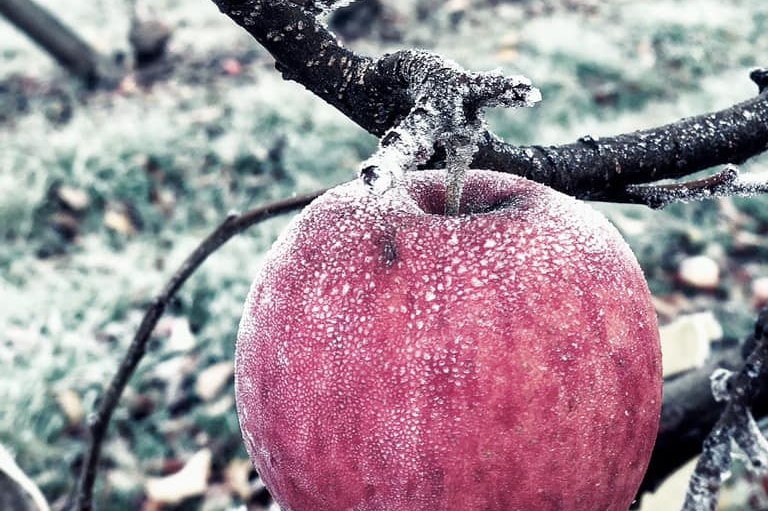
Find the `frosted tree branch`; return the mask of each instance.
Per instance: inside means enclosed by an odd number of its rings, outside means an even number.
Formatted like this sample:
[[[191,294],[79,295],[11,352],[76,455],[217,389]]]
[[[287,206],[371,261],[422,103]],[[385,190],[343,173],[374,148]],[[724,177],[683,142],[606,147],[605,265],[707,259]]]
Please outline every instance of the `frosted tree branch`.
[[[727,165],[723,170],[711,176],[701,179],[668,184],[652,185],[631,185],[627,187],[624,200],[621,202],[643,204],[653,208],[662,208],[672,203],[728,196],[751,196],[768,193],[768,175],[742,176],[735,165]]]
[[[506,77],[498,72],[475,73],[464,70],[458,64],[428,52],[408,50],[383,58],[377,66],[386,70],[404,85],[406,96],[415,104],[406,117],[382,137],[378,151],[361,165],[360,175],[373,191],[380,193],[388,189],[399,181],[405,171],[413,170],[433,156],[435,147],[444,147],[448,171],[448,193],[446,213],[458,214],[464,170],[470,166],[486,129],[482,108],[498,106],[511,107],[531,106],[541,99],[541,93],[523,76]]]
[[[721,369],[714,372],[711,379],[713,396],[719,401],[725,401],[727,404],[715,426],[705,441],[703,450],[690,481],[688,490],[682,511],[714,511],[717,507],[719,492],[722,484],[730,475],[732,441],[746,456],[749,469],[763,475],[768,469],[768,442],[759,429],[750,408],[759,392],[761,379],[765,377],[768,360],[768,309],[764,309],[758,317],[753,337],[755,345],[743,366],[737,373]]]
[[[483,131],[471,166],[517,174],[548,185],[562,192],[584,199],[622,202],[627,200],[626,186],[682,177],[717,165],[738,164],[765,151],[768,146],[768,70],[756,69],[750,76],[761,91],[757,96],[730,108],[642,131],[602,138],[585,137],[573,143],[557,146],[517,146],[506,143],[488,131]],[[336,2],[313,0],[213,0],[220,9],[248,32],[274,56],[277,67],[287,79],[295,80],[312,92],[334,106],[367,131],[380,137],[403,121],[416,105],[408,93],[409,81],[403,81],[401,73],[393,72],[401,58],[405,63],[411,58],[407,52],[399,52],[376,60],[356,54],[344,48],[315,14],[326,11]],[[435,147],[433,156],[426,165],[434,166],[445,165],[445,148]]]

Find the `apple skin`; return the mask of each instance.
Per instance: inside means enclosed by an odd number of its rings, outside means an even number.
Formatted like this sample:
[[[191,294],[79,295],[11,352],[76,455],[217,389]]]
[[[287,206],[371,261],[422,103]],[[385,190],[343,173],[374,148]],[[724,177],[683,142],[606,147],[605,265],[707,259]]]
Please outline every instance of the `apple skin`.
[[[460,216],[444,217],[444,171],[407,172],[403,186],[376,197],[358,180],[326,192],[297,216],[269,253],[246,301],[236,347],[236,402],[248,453],[268,489],[285,511],[627,511],[642,480],[656,438],[661,404],[662,376],[657,323],[647,284],[631,251],[613,226],[589,206],[534,182],[506,174],[474,170],[467,173]]]

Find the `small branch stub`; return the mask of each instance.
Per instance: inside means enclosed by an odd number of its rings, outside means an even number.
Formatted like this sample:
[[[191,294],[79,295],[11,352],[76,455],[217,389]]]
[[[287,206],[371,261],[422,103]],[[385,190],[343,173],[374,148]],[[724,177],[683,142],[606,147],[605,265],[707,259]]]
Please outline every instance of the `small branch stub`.
[[[727,165],[722,171],[706,178],[669,184],[632,185],[627,188],[624,198],[626,202],[643,204],[655,209],[661,209],[672,203],[731,196],[753,196],[759,194],[768,193],[768,175],[757,175],[745,176],[740,173],[738,167],[734,165]]]
[[[750,77],[754,83],[758,86],[759,92],[762,93],[768,88],[768,68],[759,68],[754,70],[750,73]]]

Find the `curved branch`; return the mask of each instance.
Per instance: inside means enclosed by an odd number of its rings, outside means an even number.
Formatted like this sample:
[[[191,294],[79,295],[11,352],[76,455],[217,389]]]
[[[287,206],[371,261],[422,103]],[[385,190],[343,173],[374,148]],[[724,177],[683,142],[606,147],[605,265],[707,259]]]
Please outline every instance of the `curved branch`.
[[[148,308],[121,364],[101,399],[97,412],[89,420],[90,441],[75,492],[67,509],[79,511],[92,511],[93,489],[98,469],[102,445],[113,413],[127,384],[145,353],[150,336],[168,304],[184,283],[208,257],[233,237],[254,224],[305,206],[325,190],[315,192],[272,203],[265,206],[253,209],[239,215],[231,214],[194,250],[180,266]]]
[[[759,314],[751,341],[753,349],[738,372],[721,369],[711,375],[711,390],[715,400],[727,403],[719,419],[704,442],[703,450],[690,481],[683,508],[684,511],[716,510],[721,485],[730,475],[732,460],[731,450],[732,443],[739,448],[744,456],[747,470],[754,474],[764,474],[768,461],[768,442],[760,430],[751,409],[757,397],[766,374],[766,362],[768,362],[768,307]]]
[[[727,350],[704,366],[665,383],[660,427],[649,466],[638,494],[654,491],[669,476],[695,456],[701,452],[703,442],[711,429],[717,421],[724,406],[715,401],[710,390],[709,377],[716,368],[736,370],[743,361],[739,347],[735,347]]]
[[[681,202],[719,197],[747,196],[768,193],[768,182],[761,180],[765,176],[759,175],[749,176],[753,179],[746,179],[742,177],[737,167],[729,164],[721,171],[705,178],[668,184],[648,185],[630,185],[625,190],[622,202],[647,205],[652,208],[662,208],[674,202]]]
[[[623,192],[626,186],[688,175],[720,164],[739,163],[768,149],[768,96],[765,70],[755,70],[751,76],[762,92],[754,98],[722,111],[689,118],[656,128],[600,139],[586,137],[568,145],[517,147],[504,142],[487,131],[474,158],[473,166],[522,175],[579,198],[623,202],[626,196]],[[220,10],[245,29],[275,57],[277,67],[287,79],[295,80],[334,106],[368,132],[380,136],[400,122],[411,110],[413,103],[407,94],[408,84],[402,74],[413,68],[411,52],[400,52],[375,60],[357,55],[343,47],[316,15],[328,2],[317,8],[312,0],[213,0]],[[430,164],[444,163],[433,159]]]
[[[302,84],[311,92],[335,107],[367,131],[379,137],[409,112],[411,106],[405,94],[404,84],[379,71],[371,58],[359,56],[341,46],[338,40],[317,18],[317,12],[326,10],[328,1],[318,7],[312,0],[213,0],[220,10],[251,34],[275,59],[277,68],[285,78]]]

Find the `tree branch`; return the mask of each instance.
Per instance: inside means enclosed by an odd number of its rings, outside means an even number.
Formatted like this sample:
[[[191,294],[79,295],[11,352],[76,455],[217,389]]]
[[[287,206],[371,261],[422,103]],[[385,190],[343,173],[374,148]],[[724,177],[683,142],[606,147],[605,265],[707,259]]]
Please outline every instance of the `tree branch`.
[[[665,383],[660,428],[650,463],[638,495],[654,491],[665,479],[695,456],[701,453],[705,440],[721,418],[726,405],[717,401],[711,391],[710,379],[712,374],[720,370],[747,372],[751,365],[745,359],[745,352],[757,352],[752,348],[757,342],[753,333],[742,347],[738,346],[724,350],[702,367]],[[745,384],[743,374],[733,387],[750,388],[752,411],[755,417],[762,418],[768,416],[768,388],[756,384],[752,381]],[[763,311],[757,324],[767,324],[768,312]]]
[[[93,507],[93,489],[98,469],[102,445],[105,439],[111,418],[126,386],[145,353],[150,336],[168,304],[184,283],[208,257],[233,237],[252,225],[268,219],[305,206],[325,190],[315,192],[276,202],[251,210],[239,215],[231,214],[194,250],[180,266],[148,308],[122,362],[100,401],[97,412],[89,420],[90,443],[88,447],[74,494],[66,508],[75,511],[91,511]]]
[[[320,11],[311,0],[213,0],[220,10],[251,34],[275,59],[277,68],[285,78],[302,84],[311,92],[335,107],[370,133],[380,136],[411,110],[403,83],[393,83],[392,79],[377,70],[374,61],[367,57],[361,57],[342,47],[338,40],[318,19],[316,13]]]
[[[55,58],[60,65],[82,80],[89,88],[100,84],[110,86],[117,81],[118,74],[116,68],[84,41],[48,11],[31,0],[1,0],[0,5],[0,13]]]
[[[768,442],[758,427],[751,409],[758,395],[762,381],[766,375],[768,360],[768,309],[764,309],[757,320],[753,337],[754,348],[738,372],[721,369],[716,370],[711,377],[711,389],[715,400],[727,403],[721,415],[704,442],[703,450],[690,481],[682,511],[714,511],[717,507],[720,488],[731,470],[731,444],[735,444],[745,456],[748,471],[763,475],[768,467]]]
[[[519,147],[507,144],[488,131],[482,138],[472,164],[476,168],[483,168],[522,175],[579,198],[621,202],[626,199],[625,188],[629,185],[685,176],[717,165],[742,162],[765,151],[768,146],[768,100],[766,70],[756,70],[750,75],[762,91],[757,97],[721,111],[689,118],[670,124],[638,132],[599,139],[585,137],[571,144],[546,147],[541,146]],[[401,72],[411,58],[407,51],[386,55],[375,61],[346,50],[315,15],[319,10],[311,0],[213,0],[221,11],[245,29],[275,57],[277,67],[287,79],[295,80],[334,106],[367,131],[379,137],[398,124],[412,109],[413,101],[407,94],[408,84]],[[430,161],[430,165],[443,164],[439,156]]]
[[[575,143],[551,147],[534,146],[517,148],[499,141],[489,140],[487,146],[492,157],[481,162],[479,166],[506,165],[517,173],[583,199],[623,202],[626,197],[625,188],[630,185],[685,176],[718,165],[742,162],[768,149],[768,93],[764,91],[756,97],[727,109],[713,113],[692,117],[656,128],[599,139],[584,137]]]

